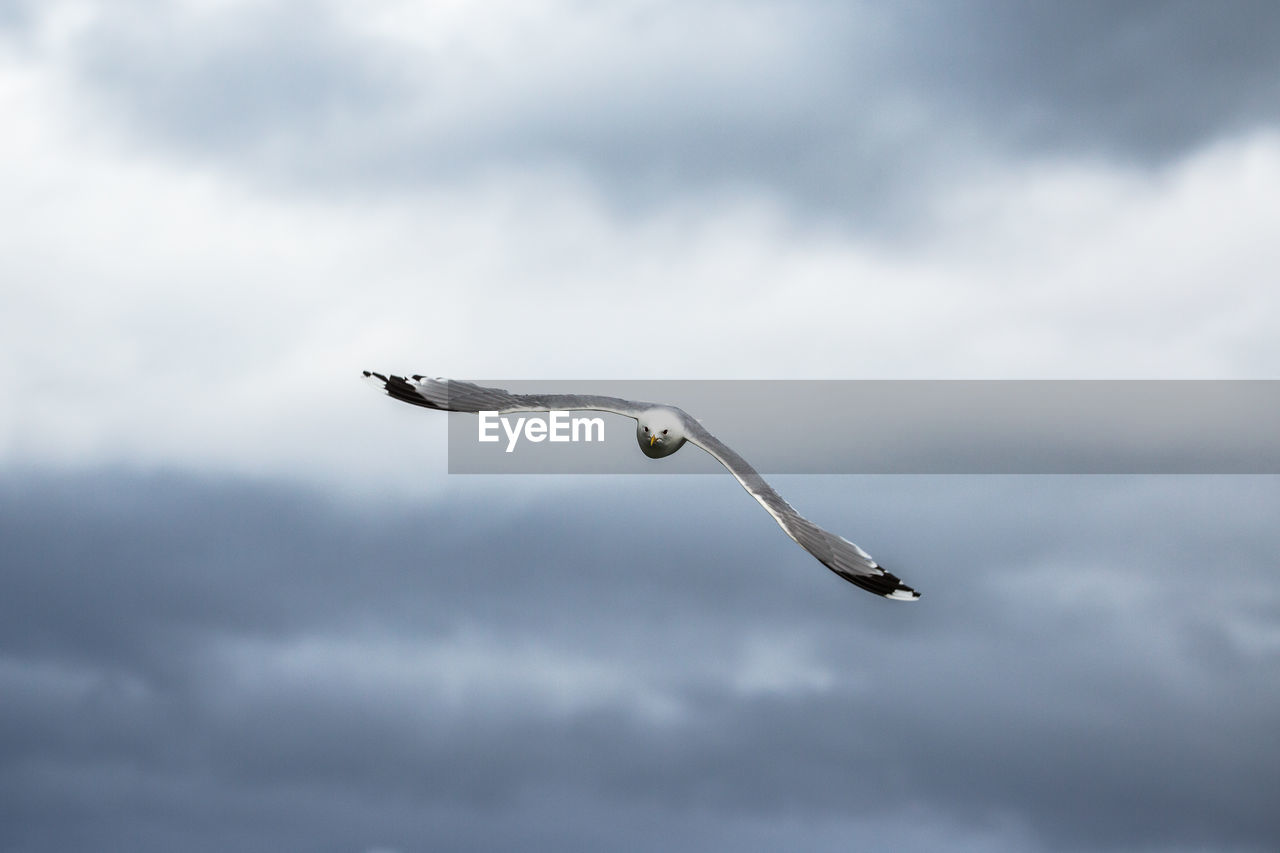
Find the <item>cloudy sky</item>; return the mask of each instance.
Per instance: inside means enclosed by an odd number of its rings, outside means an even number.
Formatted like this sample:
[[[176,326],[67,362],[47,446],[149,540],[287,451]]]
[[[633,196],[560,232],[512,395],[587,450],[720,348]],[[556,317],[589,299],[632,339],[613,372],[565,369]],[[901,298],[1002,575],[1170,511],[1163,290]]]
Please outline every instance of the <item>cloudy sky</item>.
[[[841,582],[798,550],[727,476],[448,476],[444,418],[373,395],[358,379],[360,369],[511,379],[1280,379],[1280,13],[1273,3],[848,3],[314,2],[0,0],[0,851],[341,851],[659,849],[1252,851],[1280,848],[1280,531],[1280,482],[1269,476],[781,476],[775,484],[805,514],[860,543],[925,595],[915,606],[884,602]]]

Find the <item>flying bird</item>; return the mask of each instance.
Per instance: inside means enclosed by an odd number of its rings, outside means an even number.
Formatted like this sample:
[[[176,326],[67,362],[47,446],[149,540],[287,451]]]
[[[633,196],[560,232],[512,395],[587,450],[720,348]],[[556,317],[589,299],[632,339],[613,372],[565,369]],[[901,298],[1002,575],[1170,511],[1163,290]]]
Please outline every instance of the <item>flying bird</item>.
[[[499,412],[602,411],[635,419],[637,441],[644,455],[657,459],[672,455],[688,441],[717,459],[769,513],[787,535],[838,576],[863,589],[891,600],[918,600],[920,594],[887,571],[859,546],[823,529],[797,513],[741,456],[705,429],[700,422],[677,407],[627,400],[608,396],[559,394],[523,395],[466,382],[415,375],[409,378],[366,371],[362,375],[397,400],[426,408],[456,412]]]

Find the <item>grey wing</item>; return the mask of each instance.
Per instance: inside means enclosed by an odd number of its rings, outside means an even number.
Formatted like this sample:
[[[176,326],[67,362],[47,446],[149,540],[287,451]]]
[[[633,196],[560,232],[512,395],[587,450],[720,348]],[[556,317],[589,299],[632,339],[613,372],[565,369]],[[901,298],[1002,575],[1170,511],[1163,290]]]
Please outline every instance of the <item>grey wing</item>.
[[[647,409],[652,408],[653,404],[606,396],[557,394],[539,395],[514,394],[502,389],[483,386],[474,383],[415,375],[408,378],[363,370],[364,377],[378,386],[393,398],[412,404],[442,411],[465,412],[497,411],[502,413],[525,411],[602,411],[635,417]]]
[[[899,578],[885,570],[859,546],[821,528],[797,513],[763,478],[746,460],[705,429],[697,420],[681,412],[687,439],[709,453],[728,469],[740,483],[774,518],[787,535],[840,577],[872,593],[896,600],[915,600],[920,597],[918,592],[902,583]]]

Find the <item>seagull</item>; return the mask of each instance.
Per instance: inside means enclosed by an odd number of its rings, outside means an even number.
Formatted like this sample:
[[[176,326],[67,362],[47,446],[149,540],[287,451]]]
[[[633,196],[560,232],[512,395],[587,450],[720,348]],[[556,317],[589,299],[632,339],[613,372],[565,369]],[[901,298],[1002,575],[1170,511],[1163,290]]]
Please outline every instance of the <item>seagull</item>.
[[[603,411],[635,419],[637,444],[645,455],[656,460],[676,453],[687,441],[702,449],[722,464],[793,540],[839,577],[869,592],[892,600],[915,601],[921,595],[882,567],[859,546],[814,524],[795,511],[745,459],[705,429],[699,421],[677,407],[634,401],[608,396],[559,394],[523,395],[467,382],[414,375],[408,378],[365,370],[362,375],[394,399],[434,410],[474,413],[497,412]]]

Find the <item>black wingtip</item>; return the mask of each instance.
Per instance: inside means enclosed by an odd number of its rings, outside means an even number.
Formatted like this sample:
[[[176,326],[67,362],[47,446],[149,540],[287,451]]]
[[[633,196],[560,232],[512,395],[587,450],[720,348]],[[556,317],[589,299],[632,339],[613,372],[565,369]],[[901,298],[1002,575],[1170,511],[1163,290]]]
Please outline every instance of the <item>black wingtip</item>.
[[[880,566],[882,574],[875,575],[834,572],[841,578],[869,592],[892,600],[907,601],[914,601],[920,598],[920,593],[905,584],[895,575],[885,570]]]
[[[414,405],[439,410],[445,408],[418,393],[416,388],[404,377],[394,374],[385,375],[377,372],[364,370],[363,374],[364,378],[371,381],[375,380],[380,383],[385,393],[395,399]]]
[[[892,585],[892,588],[887,591],[879,593],[884,597],[892,600],[915,601],[921,597],[920,593],[903,583],[897,576],[885,571],[884,575],[879,579]]]

